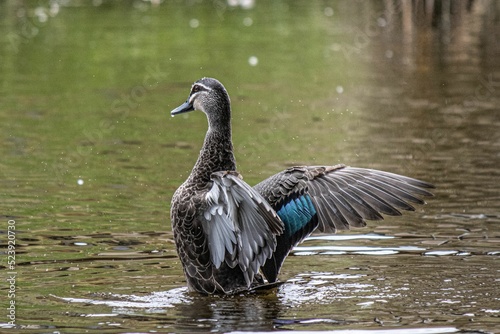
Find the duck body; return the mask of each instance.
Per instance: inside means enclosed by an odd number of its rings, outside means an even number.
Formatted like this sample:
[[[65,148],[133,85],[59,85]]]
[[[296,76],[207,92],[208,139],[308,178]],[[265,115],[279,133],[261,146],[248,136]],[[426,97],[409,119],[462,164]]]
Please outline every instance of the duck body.
[[[194,83],[187,101],[171,112],[172,116],[194,110],[202,110],[207,116],[209,127],[198,159],[189,177],[175,192],[172,200],[170,213],[176,246],[190,290],[206,294],[231,294],[276,283],[279,271],[290,250],[315,230],[332,233],[339,229],[365,226],[365,220],[383,219],[381,214],[400,215],[400,210],[415,210],[409,203],[424,204],[421,196],[433,196],[425,189],[434,187],[428,183],[400,175],[374,170],[343,166],[299,166],[290,168],[270,177],[253,187],[245,183],[236,168],[231,137],[231,112],[229,96],[221,83],[215,79],[203,78]]]

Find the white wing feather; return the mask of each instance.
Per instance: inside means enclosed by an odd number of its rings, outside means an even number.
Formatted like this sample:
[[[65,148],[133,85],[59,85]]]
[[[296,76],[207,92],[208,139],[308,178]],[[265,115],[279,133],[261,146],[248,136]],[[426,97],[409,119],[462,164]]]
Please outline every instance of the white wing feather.
[[[228,255],[230,259],[236,259],[249,286],[259,269],[272,255],[276,247],[276,235],[283,233],[284,224],[272,208],[260,194],[242,180],[237,172],[216,172],[211,175],[213,183],[212,187],[205,197],[208,207],[203,214],[204,219],[203,226],[208,239],[211,259],[216,268],[220,268]]]

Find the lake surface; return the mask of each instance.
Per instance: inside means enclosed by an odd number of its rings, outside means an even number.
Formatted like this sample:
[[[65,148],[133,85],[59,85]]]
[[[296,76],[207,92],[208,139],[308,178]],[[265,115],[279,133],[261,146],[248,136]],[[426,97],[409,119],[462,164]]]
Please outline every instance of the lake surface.
[[[0,328],[49,333],[180,332],[222,332],[287,330],[380,333],[500,332],[500,2],[474,0],[470,9],[464,1],[438,1],[435,15],[427,14],[422,4],[413,8],[397,1],[271,1],[164,1],[53,1],[0,1],[0,226],[2,269]],[[208,124],[200,111],[173,118],[168,113],[186,99],[192,82],[203,76],[214,76],[225,84],[233,103],[233,136],[239,170],[251,185],[291,165],[345,164],[391,171],[435,183],[435,196],[414,212],[368,224],[366,228],[310,238],[294,250],[285,263],[279,278],[285,283],[274,291],[226,297],[189,294],[173,244],[169,213],[172,192],[186,179],[197,157]]]

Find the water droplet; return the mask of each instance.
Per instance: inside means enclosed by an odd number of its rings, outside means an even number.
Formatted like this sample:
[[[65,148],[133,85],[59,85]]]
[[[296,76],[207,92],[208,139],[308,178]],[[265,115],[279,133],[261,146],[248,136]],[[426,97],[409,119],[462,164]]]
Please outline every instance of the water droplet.
[[[342,94],[344,90],[342,86],[337,86],[336,88],[336,92],[340,94]]]
[[[246,27],[247,25],[247,27],[252,25],[253,23],[253,22],[252,18],[248,17],[246,17],[245,19],[244,17],[243,23]]]
[[[329,17],[332,16],[333,16],[334,12],[333,8],[329,7],[326,7],[324,10],[324,15]]]
[[[189,24],[191,28],[195,28],[199,27],[199,20],[193,18],[193,20],[192,18],[189,22]]]
[[[83,179],[78,179],[77,182],[78,185],[83,185],[84,183]]]
[[[251,56],[248,60],[249,64],[252,66],[256,66],[258,63],[258,58],[254,56]]]
[[[385,18],[381,17],[380,16],[377,20],[377,22],[378,26],[383,27],[385,27],[387,24],[387,22]]]
[[[48,18],[47,11],[45,8],[41,7],[37,7],[34,13],[37,18],[38,18],[39,22],[43,23],[47,22]]]

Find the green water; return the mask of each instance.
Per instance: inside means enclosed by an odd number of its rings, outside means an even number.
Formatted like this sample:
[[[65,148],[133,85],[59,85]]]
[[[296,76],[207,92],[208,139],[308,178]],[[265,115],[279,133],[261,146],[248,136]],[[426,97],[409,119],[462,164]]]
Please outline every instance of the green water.
[[[257,2],[250,9],[220,1],[167,1],[157,6],[141,1],[114,2],[56,1],[0,1],[0,225],[2,272],[0,324],[9,329],[8,302],[15,301],[16,328],[34,332],[217,331],[290,329],[315,330],[400,328],[404,329],[446,327],[462,330],[499,331],[499,241],[500,203],[499,188],[500,116],[499,5],[493,1],[476,1],[470,11],[456,4],[434,24],[416,7],[408,20],[407,7],[395,2],[316,1],[304,2]],[[437,185],[436,196],[415,212],[340,234],[357,236],[352,240],[309,240],[302,245],[320,247],[313,252],[296,252],[285,263],[280,278],[287,283],[271,294],[224,298],[188,294],[173,244],[169,216],[170,197],[191,171],[208,125],[199,111],[171,119],[169,111],[186,100],[192,82],[203,76],[216,77],[226,85],[233,105],[233,137],[239,170],[251,185],[293,164],[343,164],[380,169],[424,179]],[[15,230],[15,267],[8,268],[9,221]],[[361,233],[378,233],[376,239],[365,239]],[[332,251],[331,246],[354,247]],[[6,280],[15,275],[15,285]],[[15,288],[15,298],[8,297]]]

